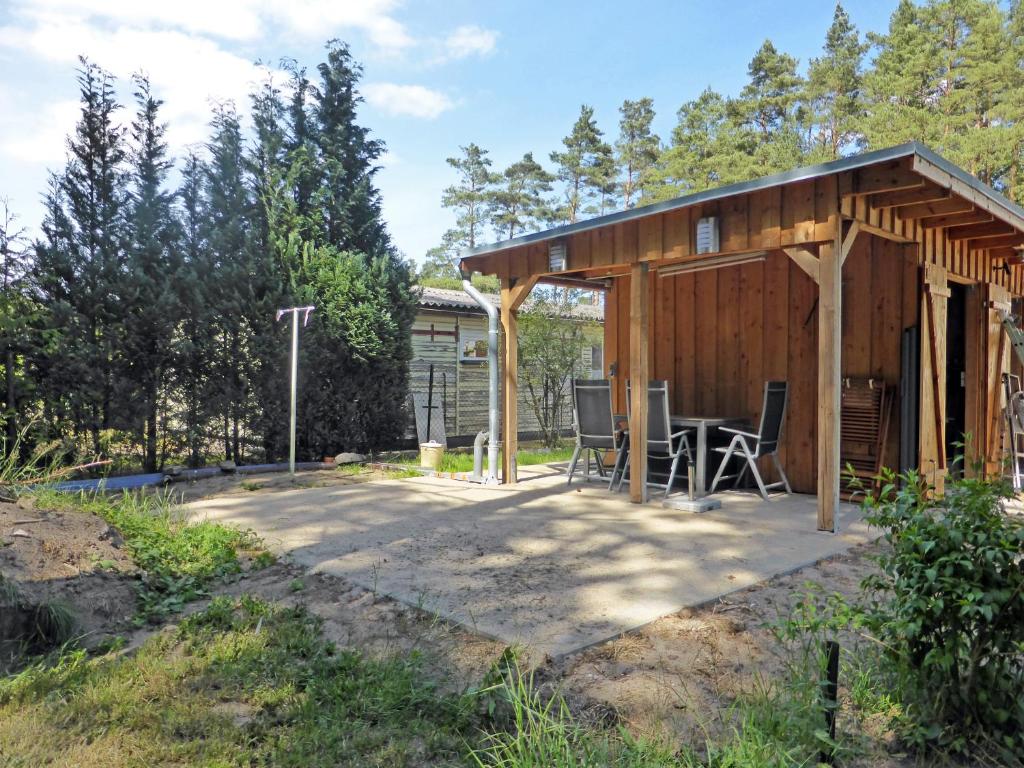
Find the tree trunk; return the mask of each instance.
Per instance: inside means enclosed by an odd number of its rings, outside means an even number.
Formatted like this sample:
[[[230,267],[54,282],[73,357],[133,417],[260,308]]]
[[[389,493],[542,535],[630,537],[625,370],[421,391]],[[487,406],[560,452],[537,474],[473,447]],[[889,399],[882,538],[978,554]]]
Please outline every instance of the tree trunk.
[[[6,419],[7,450],[13,450],[17,439],[17,410],[14,362],[14,351],[9,346],[5,355],[6,399],[7,414]]]

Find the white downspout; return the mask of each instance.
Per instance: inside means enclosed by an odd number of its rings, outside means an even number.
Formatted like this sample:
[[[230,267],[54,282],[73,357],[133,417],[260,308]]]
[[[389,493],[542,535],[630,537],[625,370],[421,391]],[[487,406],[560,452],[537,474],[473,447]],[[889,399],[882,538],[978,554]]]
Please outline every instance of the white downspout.
[[[479,291],[473,286],[469,277],[461,269],[461,265],[456,263],[462,277],[464,291],[486,312],[488,319],[488,364],[489,368],[488,411],[488,464],[483,483],[496,483],[498,479],[497,475],[500,427],[499,420],[499,310]]]

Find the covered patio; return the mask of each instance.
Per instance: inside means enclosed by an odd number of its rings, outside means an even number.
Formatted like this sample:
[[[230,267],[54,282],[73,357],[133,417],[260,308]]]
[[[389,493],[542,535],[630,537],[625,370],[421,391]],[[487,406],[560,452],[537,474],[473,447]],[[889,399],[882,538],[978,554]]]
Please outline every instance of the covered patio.
[[[464,252],[460,264],[464,276],[478,272],[500,278],[503,337],[502,480],[517,483],[517,311],[538,281],[605,291],[605,373],[612,381],[614,410],[626,413],[626,381],[645,388],[650,380],[668,380],[673,412],[681,417],[730,417],[757,424],[765,381],[787,381],[789,397],[779,456],[795,492],[814,495],[814,514],[800,520],[807,529],[837,532],[842,483],[840,418],[844,380],[872,379],[899,393],[883,448],[884,465],[899,469],[918,468],[941,490],[958,442],[968,436],[967,461],[999,472],[1003,453],[1003,373],[1011,371],[1010,347],[1002,329],[1002,315],[1024,291],[1019,248],[1024,242],[1024,210],[922,145],[912,143],[579,222]],[[629,495],[634,503],[647,501],[647,402],[638,397],[630,414]],[[773,466],[762,460],[761,473],[773,480]]]

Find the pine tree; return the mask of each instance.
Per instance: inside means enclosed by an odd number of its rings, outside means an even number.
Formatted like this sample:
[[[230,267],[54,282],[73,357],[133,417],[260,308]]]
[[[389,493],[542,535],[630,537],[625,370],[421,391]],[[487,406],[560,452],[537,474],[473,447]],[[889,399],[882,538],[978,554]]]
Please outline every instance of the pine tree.
[[[215,285],[219,282],[207,243],[211,230],[205,193],[208,170],[194,150],[186,156],[182,167],[176,216],[181,236],[180,241],[181,263],[174,284],[175,293],[182,317],[181,327],[175,337],[173,375],[175,390],[181,402],[180,420],[184,426],[183,442],[190,466],[201,467],[207,444],[207,432],[217,399],[211,386],[220,348],[217,338],[218,325],[221,321],[217,313]]]
[[[158,468],[158,435],[162,413],[166,415],[166,390],[173,361],[172,338],[180,319],[180,306],[173,288],[180,266],[179,233],[173,213],[174,194],[165,187],[172,163],[167,154],[166,126],[160,122],[159,112],[163,102],[153,96],[148,79],[139,74],[134,78],[137,113],[131,127],[130,178],[127,220],[127,268],[122,278],[120,295],[124,312],[124,357],[118,373],[121,402],[132,406],[133,415],[140,421],[136,429],[142,436],[145,472],[155,472]]]
[[[864,86],[867,99],[867,116],[864,122],[864,143],[866,147],[880,148],[915,139],[934,145],[937,134],[933,131],[929,105],[933,97],[933,64],[938,53],[935,40],[930,35],[924,22],[923,13],[911,0],[901,0],[891,17],[887,34],[868,33],[867,38],[876,51],[871,68],[865,75]]]
[[[592,106],[582,105],[579,116],[569,135],[563,138],[564,152],[551,152],[550,159],[558,166],[557,177],[564,185],[564,203],[558,213],[560,219],[573,224],[584,214],[594,210],[590,204],[597,197],[600,202],[600,210],[605,208],[614,180],[614,164],[611,147],[603,141],[603,134],[597,126]]]
[[[60,434],[68,425],[75,433],[83,429],[89,434],[95,455],[102,453],[101,432],[114,426],[128,427],[115,403],[114,365],[122,347],[124,308],[117,296],[125,266],[126,221],[125,130],[114,120],[120,107],[115,98],[113,76],[82,57],[78,75],[82,114],[68,142],[69,158],[64,172],[53,175],[45,200],[46,214],[43,224],[43,240],[38,244],[35,280],[46,312],[44,334],[50,339],[35,361],[44,390],[52,429]]]
[[[474,143],[459,148],[463,154],[458,157],[450,157],[445,160],[458,174],[456,183],[446,188],[442,194],[441,206],[454,211],[456,215],[456,226],[449,237],[452,242],[471,249],[481,242],[486,231],[488,209],[492,202],[493,187],[499,177],[491,170],[492,162],[487,152]]]
[[[554,177],[535,161],[532,153],[528,152],[523,155],[522,159],[508,166],[499,176],[490,198],[490,220],[499,237],[510,239],[549,220],[551,215],[545,196],[551,192]]]
[[[646,195],[649,201],[663,200],[686,193],[700,191],[716,186],[750,178],[750,149],[749,132],[737,124],[728,99],[710,88],[704,90],[698,98],[683,105],[677,113],[678,121],[673,130],[669,146],[663,149],[651,174],[651,183]]]
[[[220,420],[225,459],[240,461],[242,457],[242,432],[250,404],[250,377],[252,362],[248,354],[250,335],[247,319],[252,305],[249,262],[250,204],[244,177],[245,166],[240,121],[233,105],[226,104],[216,107],[211,124],[213,133],[207,147],[210,157],[206,170],[205,193],[208,209],[206,241],[216,278],[209,291],[218,330],[218,351],[211,374],[214,407]]]
[[[26,278],[30,268],[30,253],[25,229],[18,224],[16,215],[11,211],[7,198],[0,198],[0,292],[0,357],[2,357],[4,385],[0,391],[3,397],[3,417],[7,451],[12,451],[17,441],[20,424],[19,420],[24,416],[20,406],[27,400],[29,384],[24,367],[24,357],[29,344],[30,323],[36,310]]]
[[[621,115],[619,139],[616,143],[617,163],[624,175],[621,185],[623,203],[625,208],[631,208],[642,198],[649,182],[649,175],[657,159],[660,145],[659,137],[650,130],[655,115],[652,98],[645,97],[635,101],[625,100],[619,110]]]
[[[859,123],[863,110],[861,95],[862,64],[867,45],[862,43],[856,28],[841,5],[836,3],[832,25],[828,31],[822,57],[810,60],[805,97],[808,102],[812,144],[819,159],[829,160],[838,158],[856,143]]]
[[[316,90],[316,139],[322,173],[321,188],[327,241],[339,250],[348,250],[377,255],[390,249],[390,239],[382,218],[380,195],[374,183],[378,161],[384,152],[384,143],[369,137],[369,130],[357,123],[357,110],[363,99],[358,95],[357,86],[363,69],[353,61],[347,44],[332,40],[328,45],[327,61],[319,65],[320,82]]]

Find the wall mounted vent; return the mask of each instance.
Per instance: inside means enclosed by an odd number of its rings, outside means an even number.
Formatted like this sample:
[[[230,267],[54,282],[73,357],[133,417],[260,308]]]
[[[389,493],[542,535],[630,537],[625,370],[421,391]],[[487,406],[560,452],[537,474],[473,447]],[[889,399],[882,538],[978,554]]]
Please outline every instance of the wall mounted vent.
[[[711,216],[698,219],[696,230],[696,252],[699,254],[712,253],[720,251],[719,229],[717,216]]]
[[[554,272],[561,272],[567,270],[567,248],[564,242],[554,242],[549,245],[549,271]]]

